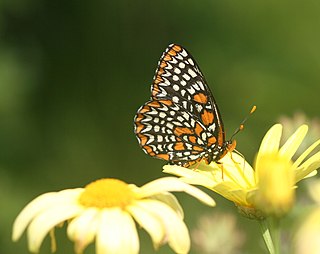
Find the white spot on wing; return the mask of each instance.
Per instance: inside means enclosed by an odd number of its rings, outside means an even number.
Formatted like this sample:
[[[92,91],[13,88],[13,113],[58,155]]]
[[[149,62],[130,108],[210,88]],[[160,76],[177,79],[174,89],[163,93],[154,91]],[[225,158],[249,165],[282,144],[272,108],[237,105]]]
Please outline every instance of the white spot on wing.
[[[172,86],[175,91],[179,91],[179,86],[176,84],[175,84]]]
[[[176,75],[172,75],[174,76],[172,77],[174,81],[178,81],[179,79],[180,78]]]
[[[182,61],[181,63],[180,61],[179,66],[181,69],[185,68],[185,65]]]
[[[180,74],[181,72],[182,71],[178,68],[175,68],[174,71],[176,74]]]
[[[192,69],[188,69],[188,73],[192,76],[191,77],[195,78],[197,75]]]
[[[178,103],[179,102],[179,98],[177,96],[173,96],[172,98],[173,102]]]
[[[186,57],[188,55],[186,51],[184,49],[179,53],[184,57]]]
[[[184,75],[183,73],[183,78],[188,81],[189,79],[190,81],[190,76],[189,75],[185,73]]]
[[[160,112],[159,115],[160,118],[165,118],[166,116],[167,115],[163,112]]]

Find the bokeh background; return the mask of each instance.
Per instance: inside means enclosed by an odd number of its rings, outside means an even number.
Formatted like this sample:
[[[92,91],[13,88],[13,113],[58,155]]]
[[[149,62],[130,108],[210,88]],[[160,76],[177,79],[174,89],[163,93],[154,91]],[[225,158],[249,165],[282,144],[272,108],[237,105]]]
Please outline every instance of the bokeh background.
[[[229,138],[253,105],[259,108],[246,124],[245,130],[237,135],[238,148],[251,163],[266,130],[283,115],[291,116],[298,111],[304,112],[309,118],[319,117],[320,71],[320,2],[316,0],[253,1],[211,0],[196,1],[178,0],[151,1],[145,0],[95,1],[0,0],[0,246],[1,254],[27,253],[26,236],[17,243],[11,243],[10,237],[12,222],[22,208],[35,197],[44,192],[83,186],[93,180],[104,177],[114,177],[140,185],[164,175],[161,171],[164,162],[145,155],[139,147],[133,132],[133,118],[136,111],[150,96],[150,87],[159,57],[168,44],[174,42],[182,45],[190,51],[199,64],[212,90],[221,111]],[[243,249],[238,253],[262,253],[264,248],[257,223],[238,216],[234,205],[212,193],[218,204],[214,211],[234,214],[239,224],[246,234]],[[187,223],[190,229],[197,224],[197,220],[202,214],[213,210],[183,194],[177,196],[185,209]],[[58,253],[72,253],[73,246],[65,236],[65,228],[57,230]],[[154,253],[148,234],[140,230],[141,244],[141,253]],[[50,240],[46,238],[40,253],[50,253]],[[173,253],[168,247],[164,246],[157,253]],[[95,253],[92,245],[85,253]],[[201,253],[195,249],[191,253]],[[222,229],[217,227],[218,234]]]

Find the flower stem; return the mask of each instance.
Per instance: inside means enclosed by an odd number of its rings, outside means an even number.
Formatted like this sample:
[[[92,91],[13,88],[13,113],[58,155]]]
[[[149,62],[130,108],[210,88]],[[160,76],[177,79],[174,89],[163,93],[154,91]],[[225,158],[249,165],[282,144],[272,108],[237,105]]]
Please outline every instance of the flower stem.
[[[260,222],[260,226],[264,241],[268,250],[270,254],[279,254],[279,227],[274,227],[273,224],[270,228],[268,221],[266,219],[258,221]],[[276,246],[274,241],[274,240],[276,241]],[[271,223],[274,224],[276,223]]]

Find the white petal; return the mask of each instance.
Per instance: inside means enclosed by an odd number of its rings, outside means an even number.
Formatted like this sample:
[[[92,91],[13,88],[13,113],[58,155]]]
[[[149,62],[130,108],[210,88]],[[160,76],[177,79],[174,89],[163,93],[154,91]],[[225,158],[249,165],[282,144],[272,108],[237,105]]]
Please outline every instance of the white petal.
[[[177,199],[174,195],[168,192],[161,192],[163,193],[154,195],[151,197],[150,198],[161,201],[163,203],[164,203],[169,206],[178,214],[183,218],[184,217],[184,213],[182,208]]]
[[[41,195],[29,203],[20,213],[15,220],[13,225],[13,229],[12,240],[17,241],[21,236],[24,231],[33,218],[39,214],[43,211],[47,210],[60,204],[64,204],[73,203],[77,200],[77,198],[84,189],[70,189],[58,192],[52,192]]]
[[[188,230],[185,224],[181,218],[168,206],[158,201],[152,200],[143,200],[139,201],[139,206],[140,206],[147,211],[157,216],[158,218],[165,226],[169,244],[172,249],[177,253],[188,253],[190,246],[190,239]]]
[[[78,253],[82,253],[83,251],[87,246],[89,244],[93,241],[99,226],[100,219],[99,214],[100,216],[100,210],[95,208],[89,208],[85,210],[84,210],[82,214],[81,214],[70,222],[67,229],[67,233],[70,239],[75,242],[75,252]]]
[[[67,205],[60,205],[56,207],[52,207],[48,210],[43,212],[35,217],[30,224],[28,228],[28,243],[30,252],[38,252],[41,244],[44,238],[48,233],[52,229],[57,225],[80,214],[84,210],[81,206],[73,204]]]
[[[146,197],[150,196],[166,191],[174,191],[185,192],[190,195],[196,198],[200,201],[210,206],[214,206],[215,205],[215,201],[208,195],[204,192],[199,189],[184,182],[178,178],[172,177],[165,177],[153,181],[146,184],[140,188],[142,197]]]
[[[139,205],[140,202],[135,202],[137,203],[133,205],[126,208],[132,215],[139,225],[147,231],[151,237],[154,247],[157,248],[164,242],[165,236],[165,228],[161,220],[159,220],[157,216],[155,214],[151,213],[150,212]]]
[[[101,213],[101,217],[100,226],[98,230],[96,244],[96,250],[97,254],[137,254],[139,251],[139,241],[137,233],[135,224],[131,216],[126,212],[119,208],[113,208],[111,209],[103,209]]]
[[[306,125],[302,125],[296,130],[294,134],[292,134],[288,140],[286,142],[281,148],[279,151],[279,153],[289,159],[291,159],[298,149],[302,142],[304,138],[308,131],[308,126]]]

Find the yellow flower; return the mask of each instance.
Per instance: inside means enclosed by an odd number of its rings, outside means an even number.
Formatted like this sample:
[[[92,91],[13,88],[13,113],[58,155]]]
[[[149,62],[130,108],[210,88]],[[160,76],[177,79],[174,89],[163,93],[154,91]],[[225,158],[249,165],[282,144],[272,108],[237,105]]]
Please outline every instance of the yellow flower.
[[[311,196],[316,203],[317,206],[313,209],[311,211],[296,232],[294,238],[294,254],[306,254],[304,253],[312,254],[316,254],[320,253],[320,195],[320,180],[312,182],[309,186],[309,192]]]
[[[316,174],[316,170],[320,165],[320,152],[310,155],[320,143],[320,140],[315,142],[293,162],[292,158],[307,133],[308,127],[303,125],[297,129],[285,143],[281,148],[280,141],[282,133],[282,125],[276,124],[268,131],[264,137],[257,155],[254,170],[237,152],[229,153],[219,161],[219,164],[215,163],[208,165],[202,162],[197,166],[191,170],[177,166],[164,165],[164,172],[173,174],[181,177],[187,183],[204,186],[214,191],[233,202],[239,209],[239,211],[248,217],[258,219],[263,219],[265,215],[271,214],[280,215],[287,211],[291,206],[294,196],[293,190],[295,184],[304,178]],[[276,179],[277,183],[273,183]]]
[[[69,189],[56,192],[52,192],[41,195],[28,204],[14,221],[12,240],[17,241],[27,227],[28,245],[30,252],[37,253],[45,236],[63,222],[68,221],[67,233],[69,238],[75,242],[75,253],[81,253],[91,242],[96,241],[96,250],[98,254],[121,253],[139,253],[139,240],[134,220],[150,234],[155,249],[167,242],[176,253],[188,253],[190,246],[190,240],[188,230],[183,220],[183,211],[177,200],[170,192],[175,191],[185,192],[193,196],[209,206],[215,206],[214,200],[202,191],[173,177],[165,177],[146,184],[141,187],[111,178],[101,179],[91,183],[84,188]]]

